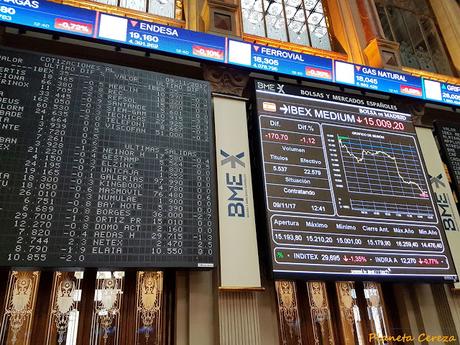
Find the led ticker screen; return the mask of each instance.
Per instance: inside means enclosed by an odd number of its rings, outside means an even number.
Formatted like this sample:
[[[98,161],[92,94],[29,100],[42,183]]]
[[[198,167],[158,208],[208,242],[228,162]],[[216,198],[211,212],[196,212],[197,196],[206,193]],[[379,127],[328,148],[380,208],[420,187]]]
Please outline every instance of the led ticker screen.
[[[219,36],[203,34],[198,32],[153,23],[100,13],[99,28],[97,37],[103,39],[164,52],[208,60],[224,62],[226,38]]]
[[[96,17],[97,13],[95,11],[67,6],[50,1],[39,0],[23,1],[0,0],[2,10],[0,14],[0,21],[14,24],[18,24],[29,27],[88,37],[92,37],[96,30]]]
[[[256,81],[257,112],[263,168],[266,210],[274,272],[281,275],[315,274],[396,277],[410,277],[452,280],[457,279],[450,254],[431,194],[425,169],[422,163],[416,136],[410,115],[399,110],[395,105],[372,99],[264,81]]]
[[[21,267],[170,267],[198,268],[214,267],[215,241],[214,151],[209,86],[206,82],[88,61],[2,49],[0,53],[0,219],[1,226],[0,266]]]
[[[460,86],[436,81],[428,80],[424,79],[424,84],[425,98],[431,100],[437,101],[456,106],[460,106]]]
[[[335,81],[344,84],[352,85],[366,89],[419,98],[423,97],[422,79],[417,77],[402,73],[375,68],[367,66],[352,64],[340,61],[335,61]]]
[[[363,89],[429,100],[456,106],[460,105],[460,86],[426,79],[408,74],[349,63],[294,51],[236,40],[229,38],[135,19],[61,4],[45,0],[23,1],[1,0],[0,22],[23,27],[85,37],[118,45],[140,48],[144,50],[200,60],[205,60],[249,68],[255,70],[301,78],[311,79],[347,85]]]
[[[333,76],[332,60],[326,58],[265,46],[232,40],[230,38],[228,46],[228,63],[242,66],[251,67],[255,69],[260,70],[279,73],[294,76],[306,77],[320,80],[331,81]]]

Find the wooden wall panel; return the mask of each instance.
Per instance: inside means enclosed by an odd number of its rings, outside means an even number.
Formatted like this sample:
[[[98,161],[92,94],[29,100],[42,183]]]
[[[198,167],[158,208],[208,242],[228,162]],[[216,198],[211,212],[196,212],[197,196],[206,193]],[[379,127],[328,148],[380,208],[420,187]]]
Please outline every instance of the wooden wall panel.
[[[340,328],[342,335],[342,339],[343,345],[362,345],[367,344],[367,339],[364,335],[362,323],[362,316],[358,305],[357,304],[357,297],[354,282],[346,281],[336,282],[336,288],[340,319]]]
[[[162,345],[163,333],[162,311],[163,305],[163,281],[164,277],[163,272],[153,271],[139,271],[136,276],[136,298],[135,305],[132,309],[134,313],[136,329],[135,338],[135,344],[158,345]]]
[[[0,331],[0,343],[8,345],[27,345],[32,344],[32,339],[31,335],[33,326],[34,314],[37,297],[38,286],[40,278],[40,272],[36,271],[11,271],[9,277],[4,314]]]
[[[46,291],[42,291],[42,286],[40,286],[39,295],[44,297],[51,291],[48,311],[46,317],[42,319],[48,323],[44,326],[43,321],[41,327],[46,330],[46,342],[43,344],[52,345],[63,345],[77,340],[78,328],[80,320],[79,305],[82,297],[81,282],[85,274],[82,271],[78,272],[54,272],[52,281],[52,288]]]
[[[278,309],[278,315],[280,331],[280,341],[282,345],[302,345],[302,338],[297,293],[295,282],[291,281],[275,281],[275,287],[277,295]]]
[[[327,294],[326,284],[324,282],[314,281],[306,282],[309,305],[305,307],[310,310],[312,330],[315,345],[335,345],[334,333],[331,316],[329,301]]]

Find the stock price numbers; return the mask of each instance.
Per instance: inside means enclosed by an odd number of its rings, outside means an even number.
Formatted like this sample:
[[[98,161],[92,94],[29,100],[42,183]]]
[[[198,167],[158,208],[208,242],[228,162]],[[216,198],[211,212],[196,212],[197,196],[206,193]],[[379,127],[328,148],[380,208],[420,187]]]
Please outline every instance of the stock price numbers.
[[[121,67],[59,57],[15,51],[1,50],[0,66],[10,72],[0,75],[0,92],[9,108],[0,119],[11,126],[0,131],[0,148],[0,220],[3,224],[0,257],[0,266],[53,267],[159,267],[209,268],[214,266],[215,242],[215,215],[212,129],[209,87],[207,83]]]

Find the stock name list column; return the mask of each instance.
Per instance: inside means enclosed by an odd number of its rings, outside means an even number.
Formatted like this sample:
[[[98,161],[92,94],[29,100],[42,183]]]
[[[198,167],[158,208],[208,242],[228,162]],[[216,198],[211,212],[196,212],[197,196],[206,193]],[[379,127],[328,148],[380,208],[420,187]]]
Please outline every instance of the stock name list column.
[[[213,183],[209,88],[206,83],[127,68],[51,56],[41,56],[17,51],[2,51],[0,57],[0,91],[3,98],[0,122],[0,158],[2,163],[0,170],[0,214],[5,242],[1,247],[1,264],[12,266],[103,266],[212,267],[215,244],[212,187]]]

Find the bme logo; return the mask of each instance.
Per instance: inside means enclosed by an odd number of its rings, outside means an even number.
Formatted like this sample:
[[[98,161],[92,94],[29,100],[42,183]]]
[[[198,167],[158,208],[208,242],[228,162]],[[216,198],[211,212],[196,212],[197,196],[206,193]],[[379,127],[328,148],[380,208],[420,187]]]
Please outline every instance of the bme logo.
[[[246,203],[247,198],[246,191],[246,173],[240,170],[246,166],[243,160],[245,153],[241,152],[235,155],[230,154],[221,149],[220,153],[223,158],[221,161],[221,166],[229,165],[230,171],[225,173],[225,184],[229,195],[227,198],[227,214],[231,217],[246,217]]]

